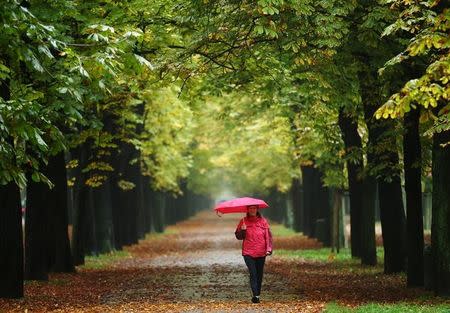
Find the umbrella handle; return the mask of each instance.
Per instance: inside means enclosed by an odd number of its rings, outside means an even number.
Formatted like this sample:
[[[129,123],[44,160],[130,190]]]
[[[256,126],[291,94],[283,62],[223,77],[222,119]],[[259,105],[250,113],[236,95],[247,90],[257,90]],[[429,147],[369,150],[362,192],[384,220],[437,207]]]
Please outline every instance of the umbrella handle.
[[[216,214],[218,217],[222,217],[223,214],[218,214],[221,213],[217,210],[216,209]]]

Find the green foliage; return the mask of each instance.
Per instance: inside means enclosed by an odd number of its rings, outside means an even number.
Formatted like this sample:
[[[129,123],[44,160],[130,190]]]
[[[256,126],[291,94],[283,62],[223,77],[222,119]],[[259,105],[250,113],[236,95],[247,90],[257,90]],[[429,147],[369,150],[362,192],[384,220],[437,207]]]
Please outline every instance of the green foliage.
[[[3,184],[13,180],[22,187],[26,184],[25,174],[30,171],[34,181],[48,181],[39,171],[40,166],[53,154],[65,149],[89,142],[94,153],[89,164],[82,171],[89,174],[86,184],[97,187],[102,184],[113,169],[106,159],[121,141],[130,143],[137,149],[142,149],[142,141],[150,136],[142,134],[143,114],[140,110],[147,94],[154,91],[149,82],[154,79],[154,66],[142,51],[156,39],[145,32],[142,13],[134,10],[133,4],[140,4],[143,10],[142,1],[133,1],[133,3],[68,1],[55,2],[42,0],[26,2],[5,1],[0,14],[3,24],[0,40],[0,81],[3,87],[0,104],[0,139],[2,146],[0,153],[0,182]],[[154,181],[171,189],[176,189],[176,179],[182,175],[173,166],[180,159],[176,159],[171,163],[158,164],[159,169],[149,173],[165,177],[164,170],[170,171],[174,174],[164,183],[158,177]],[[146,156],[161,150],[156,145]],[[179,153],[175,148],[165,154]],[[179,171],[187,173],[183,166]],[[111,129],[111,120],[116,129]]]
[[[183,178],[187,176],[192,162],[189,150],[192,140],[194,123],[192,111],[186,103],[177,97],[179,90],[173,87],[168,87],[155,90],[148,90],[143,94],[143,98],[146,103],[145,123],[145,131],[142,136],[140,146],[143,164],[144,174],[151,176],[155,189],[179,191],[178,183]]]
[[[64,136],[55,124],[55,115],[63,113],[71,116],[62,110],[59,102],[53,100],[50,92],[59,82],[59,77],[52,77],[49,73],[49,68],[55,68],[60,64],[57,55],[57,51],[63,52],[65,47],[61,34],[54,26],[41,20],[39,16],[34,14],[27,8],[14,1],[5,1],[2,5],[2,11],[0,15],[3,25],[0,35],[0,68],[1,72],[0,77],[1,90],[0,99],[0,140],[2,148],[0,150],[0,184],[13,181],[21,187],[26,185],[25,173],[30,171],[34,180],[50,183],[46,177],[38,172],[41,161],[46,162],[48,156],[64,148],[65,144]],[[48,86],[43,86],[51,78],[54,85]],[[37,6],[42,5],[38,1]]]
[[[384,2],[284,0],[232,1],[126,1],[53,1],[41,0],[17,2],[5,0],[0,15],[3,25],[0,34],[0,184],[14,181],[22,187],[26,184],[25,174],[30,173],[34,181],[48,181],[39,170],[52,154],[84,144],[92,151],[87,164],[77,164],[86,175],[87,181],[70,181],[98,187],[114,172],[120,179],[120,188],[127,190],[135,187],[132,181],[112,166],[111,156],[122,156],[121,146],[131,147],[135,153],[126,160],[130,166],[137,164],[144,175],[150,176],[153,188],[180,192],[179,183],[187,178],[189,188],[197,192],[212,194],[226,188],[242,193],[264,193],[271,189],[288,191],[292,178],[300,176],[299,165],[313,164],[325,173],[324,182],[328,186],[345,187],[344,161],[356,159],[352,154],[345,154],[337,119],[339,111],[343,111],[362,122],[363,104],[380,102],[395,91],[403,73],[397,63],[419,59],[429,66],[423,75],[410,81],[378,111],[377,117],[400,116],[418,104],[427,108],[439,107],[439,111],[428,109],[422,118],[435,121],[429,133],[449,129],[448,86],[448,10],[435,10],[438,1],[413,2],[397,0],[390,6]],[[381,159],[370,169],[379,173],[393,170],[390,164]],[[366,78],[384,64],[386,68],[373,85]],[[364,147],[366,152],[388,143],[381,137],[377,146]],[[367,143],[367,128],[360,122],[361,133]],[[373,89],[371,100],[362,92]],[[402,36],[411,32],[412,40],[408,42]],[[389,149],[397,149],[390,142]]]
[[[419,106],[426,109],[422,120],[426,120],[430,117],[436,122],[429,133],[444,131],[450,129],[449,116],[448,117],[449,108],[447,104],[450,93],[449,81],[450,77],[450,61],[448,51],[450,40],[448,36],[450,16],[448,8],[441,8],[441,1],[406,2],[400,1],[393,1],[393,5],[403,9],[399,19],[385,30],[384,35],[394,35],[402,31],[410,32],[412,38],[405,50],[387,62],[386,67],[402,62],[414,62],[422,59],[426,65],[426,71],[421,75],[408,81],[399,92],[393,94],[390,98],[377,112],[377,118],[394,118],[401,117],[406,113]]]
[[[239,194],[263,193],[274,187],[281,191],[285,191],[289,188],[292,177],[296,175],[292,160],[292,141],[288,119],[282,116],[277,107],[269,108],[261,111],[252,109],[251,103],[258,102],[262,99],[248,95],[244,97],[236,93],[217,97],[208,97],[204,100],[208,105],[198,109],[200,114],[195,132],[194,166],[189,177],[189,186],[194,189],[205,193],[214,194],[225,188],[229,188]]]
[[[297,139],[295,147],[296,151],[296,157],[300,165],[313,165],[319,167],[325,174],[324,183],[329,186],[343,187],[345,183],[343,173],[344,161],[343,157],[344,149],[340,134],[340,131],[337,125],[337,112],[329,108],[324,104],[316,103],[316,105],[304,110],[297,118],[295,122]]]

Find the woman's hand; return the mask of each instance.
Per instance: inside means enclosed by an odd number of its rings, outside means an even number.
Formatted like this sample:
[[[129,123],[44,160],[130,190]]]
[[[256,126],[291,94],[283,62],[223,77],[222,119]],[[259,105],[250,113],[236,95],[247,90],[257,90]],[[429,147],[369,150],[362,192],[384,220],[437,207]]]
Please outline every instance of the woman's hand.
[[[268,251],[267,250],[266,255],[271,255],[272,253],[272,251]]]
[[[244,221],[243,224],[241,226],[241,230],[246,230],[247,226],[246,228],[246,225]]]

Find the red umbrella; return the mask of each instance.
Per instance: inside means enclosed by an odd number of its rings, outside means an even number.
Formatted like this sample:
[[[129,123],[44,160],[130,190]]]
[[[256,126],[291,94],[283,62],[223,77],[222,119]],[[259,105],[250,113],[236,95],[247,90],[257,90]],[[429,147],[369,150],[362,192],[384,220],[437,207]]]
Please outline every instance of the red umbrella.
[[[247,213],[247,206],[256,206],[260,209],[269,207],[265,201],[259,199],[247,197],[242,198],[237,198],[219,203],[215,206],[214,210],[218,213],[226,214],[227,213]]]

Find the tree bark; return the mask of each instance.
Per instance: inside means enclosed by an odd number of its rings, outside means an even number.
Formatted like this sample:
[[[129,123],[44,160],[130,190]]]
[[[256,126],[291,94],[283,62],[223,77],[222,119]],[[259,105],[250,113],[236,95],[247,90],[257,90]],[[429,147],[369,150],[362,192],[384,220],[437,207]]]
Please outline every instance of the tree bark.
[[[114,235],[113,224],[111,195],[110,182],[110,178],[108,178],[101,186],[92,188],[91,189],[93,204],[93,211],[95,222],[95,236],[97,244],[95,252],[102,254],[110,252],[114,249]]]
[[[166,197],[164,193],[160,191],[155,191],[154,194],[153,200],[154,224],[153,229],[157,232],[163,232],[165,228],[165,224],[164,215],[166,204]]]
[[[374,112],[373,107],[369,110],[372,117],[368,119],[369,139],[369,150],[368,155],[369,169],[373,171],[374,166],[383,166],[384,169],[372,174],[377,176],[379,204],[383,243],[384,249],[384,273],[387,274],[395,273],[404,271],[406,267],[406,221],[403,204],[401,184],[399,169],[399,160],[397,146],[395,139],[392,135],[394,131],[394,125],[392,121],[376,121],[373,116]]]
[[[331,219],[332,211],[330,197],[330,193],[328,187],[324,186],[322,182],[323,173],[317,169],[315,169],[315,187],[317,196],[315,196],[315,200],[316,204],[313,208],[315,212],[315,217],[313,223],[315,224],[314,237],[319,239],[325,246],[330,246],[331,242]]]
[[[390,181],[386,181],[382,179],[378,181],[379,191],[380,214],[384,249],[384,273],[387,274],[396,273],[404,271],[406,267],[406,253],[405,249],[406,245],[406,224],[402,196],[400,177],[396,176]],[[396,161],[398,164],[398,157]]]
[[[152,214],[153,216],[151,204],[152,199],[152,195],[150,187],[150,179],[147,175],[142,178],[144,179],[143,184],[144,204],[144,208],[145,228],[145,232],[148,233],[152,231]]]
[[[72,171],[75,179],[75,184],[73,187],[73,217],[72,238],[71,247],[74,265],[83,265],[86,253],[86,238],[88,235],[89,187],[85,185],[85,175],[81,170],[87,165],[88,157],[90,150],[90,146],[89,141],[71,151],[71,158],[78,161],[78,167]]]
[[[304,235],[318,239],[326,245],[330,245],[330,216],[331,212],[328,189],[322,185],[322,173],[316,168],[312,166],[302,166],[303,190],[304,208],[303,225]]]
[[[74,272],[75,270],[71,253],[68,232],[68,202],[67,177],[65,157],[65,153],[62,151],[50,159],[47,168],[48,178],[55,184],[54,188],[48,191],[48,195],[49,215],[51,223],[51,237],[49,242],[50,270],[53,272]]]
[[[137,235],[139,239],[143,239],[145,236],[146,231],[145,228],[145,207],[144,182],[144,178],[141,173],[140,169],[139,162],[138,163],[137,183],[136,185],[138,198],[137,199],[137,216],[136,214],[137,222]]]
[[[432,252],[434,275],[434,290],[437,295],[450,296],[450,174],[450,144],[450,131],[443,132],[434,134],[433,142],[432,161],[433,190],[432,207]]]
[[[87,231],[88,209],[88,186],[81,186],[80,189],[74,197],[74,214],[72,232],[72,237],[71,248],[74,264],[75,265],[81,265],[85,263],[85,257],[86,253],[85,244]]]
[[[422,196],[421,185],[421,147],[419,131],[419,120],[420,110],[415,110],[406,114],[404,121],[405,132],[403,141],[406,201],[407,215],[407,254],[408,258],[407,267],[407,286],[423,286],[424,282],[424,264],[423,253],[424,247],[423,224]]]
[[[111,174],[111,182],[110,186],[111,190],[112,212],[112,216],[114,236],[114,246],[116,250],[121,250],[125,244],[125,229],[127,220],[123,216],[126,211],[126,203],[124,200],[124,191],[120,188],[118,184],[121,178],[122,172],[122,166],[120,157],[121,151],[118,149],[111,151],[112,155],[111,160],[114,170]]]
[[[185,204],[185,203],[183,198],[185,197],[179,195],[175,195],[171,193],[167,193],[166,198],[164,209],[164,220],[166,225],[171,225],[169,224],[175,223],[186,218],[186,212],[184,208]]]
[[[304,231],[303,226],[303,218],[304,214],[303,209],[303,198],[301,194],[301,191],[302,187],[299,179],[295,178],[292,182],[291,190],[292,198],[293,220],[293,227],[296,232],[300,232]]]
[[[404,271],[406,254],[405,250],[406,242],[406,224],[402,196],[400,177],[395,172],[399,164],[397,151],[385,151],[385,149],[391,149],[397,145],[394,140],[385,141],[384,136],[389,136],[388,129],[384,125],[380,125],[379,122],[368,121],[369,137],[369,146],[368,159],[369,169],[372,170],[374,166],[384,165],[387,171],[393,171],[388,174],[385,172],[376,174],[381,176],[378,180],[378,191],[383,242],[384,248],[384,271],[386,274]],[[370,172],[369,176],[376,175]],[[380,145],[384,145],[380,149]],[[391,176],[388,179],[387,175]]]
[[[114,228],[113,226],[114,236],[114,246],[116,250],[121,250],[125,244],[125,225],[124,225],[126,221],[122,218],[123,213],[126,209],[123,202],[123,190],[118,187],[117,183],[118,181],[115,174],[111,182],[112,202],[112,217]]]
[[[51,190],[47,184],[40,182],[33,182],[30,176],[27,190],[27,210],[25,244],[25,278],[29,280],[48,280],[48,271],[61,272],[74,272],[75,270],[72,260],[68,235],[67,180],[64,152],[62,151],[56,155],[51,157],[47,165],[41,167],[41,171],[55,185]]]
[[[332,192],[333,201],[332,206],[332,222],[330,223],[331,227],[331,244],[332,252],[336,252],[339,253],[340,249],[340,235],[341,231],[340,226],[340,217],[342,192],[338,189],[333,189]]]
[[[371,172],[372,168],[379,160],[376,155],[374,147],[377,139],[379,136],[377,128],[374,127],[374,115],[376,108],[376,104],[379,98],[375,93],[375,96],[372,88],[377,88],[375,84],[375,80],[367,73],[367,80],[364,76],[366,75],[361,75],[360,80],[366,83],[362,87],[362,95],[364,103],[364,117],[368,130],[368,139],[367,166],[369,170],[365,175],[363,185],[363,206],[361,214],[361,261],[363,265],[377,265],[375,234],[375,205],[377,189],[377,181],[375,175]]]
[[[376,179],[371,176],[367,176],[364,180],[363,187],[363,193],[364,193],[362,210],[361,219],[361,264],[366,265],[376,265],[377,263],[376,249],[375,238],[375,208],[376,186]]]
[[[11,182],[6,185],[0,186],[0,205],[2,217],[0,219],[0,251],[1,255],[0,260],[0,298],[19,298],[23,297],[23,245],[22,224],[20,200],[20,191],[16,184]]]
[[[137,219],[139,200],[139,196],[137,189],[138,183],[137,183],[140,173],[139,166],[136,164],[130,164],[130,160],[139,159],[138,153],[132,145],[128,143],[121,142],[119,146],[120,148],[120,152],[117,157],[118,164],[117,169],[119,173],[119,178],[134,183],[135,187],[130,190],[121,190],[121,204],[122,208],[120,213],[121,217],[121,223],[123,223],[123,241],[124,245],[130,245],[138,242],[138,223]]]
[[[363,182],[362,178],[363,166],[362,141],[357,129],[358,125],[355,119],[344,113],[341,109],[339,115],[339,125],[347,154],[351,154],[353,159],[346,162],[348,174],[348,179],[350,203],[350,224],[351,228],[350,232],[351,244],[351,251],[352,257],[361,257],[361,215],[363,196]]]
[[[400,180],[398,151],[395,139],[391,134],[395,132],[393,121],[380,121],[375,119],[374,114],[382,100],[380,83],[378,82],[376,72],[366,72],[360,76],[362,95],[364,103],[364,115],[369,134],[367,159],[369,171],[367,175],[373,178],[377,176],[380,211],[384,249],[384,265],[385,273],[393,273],[405,270],[405,264],[406,253],[404,248],[406,236],[405,218]],[[381,165],[383,170],[375,169]]]
[[[99,247],[97,237],[97,229],[96,231],[97,224],[94,203],[94,198],[95,194],[92,187],[86,186],[86,190],[87,196],[85,204],[86,206],[86,230],[84,244],[84,248],[87,255],[91,255],[96,256],[99,254]]]
[[[32,181],[31,177],[28,177],[27,196],[26,210],[25,229],[25,280],[48,280],[49,260],[49,249],[50,231],[48,198],[49,194],[49,187],[45,184],[41,182],[36,182]]]
[[[313,207],[314,205],[313,201],[315,196],[313,185],[314,187],[314,170],[312,166],[301,166],[302,175],[303,197],[303,223],[302,221],[303,227],[303,234],[307,236],[313,236],[315,228],[312,221],[316,219],[312,217],[314,209]]]

